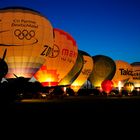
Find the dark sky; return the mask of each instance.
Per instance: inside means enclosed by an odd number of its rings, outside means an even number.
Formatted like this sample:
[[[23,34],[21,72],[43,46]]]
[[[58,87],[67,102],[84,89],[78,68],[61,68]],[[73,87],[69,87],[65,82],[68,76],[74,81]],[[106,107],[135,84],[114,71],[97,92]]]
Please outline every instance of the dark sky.
[[[140,61],[140,0],[64,0],[7,0],[0,0],[0,8],[12,6],[22,6],[39,11],[43,15],[49,19],[53,26],[53,27],[61,29],[71,34],[76,41],[79,49],[87,52],[92,56],[100,54],[105,55],[110,57],[114,60],[121,60],[126,61],[130,63]]]

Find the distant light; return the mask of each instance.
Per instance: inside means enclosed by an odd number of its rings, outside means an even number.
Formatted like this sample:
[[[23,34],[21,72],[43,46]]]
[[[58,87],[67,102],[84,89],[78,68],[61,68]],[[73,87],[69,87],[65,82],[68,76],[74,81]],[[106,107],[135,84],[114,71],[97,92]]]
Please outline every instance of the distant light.
[[[122,88],[122,82],[120,81],[118,82],[118,86],[119,92],[120,92]]]

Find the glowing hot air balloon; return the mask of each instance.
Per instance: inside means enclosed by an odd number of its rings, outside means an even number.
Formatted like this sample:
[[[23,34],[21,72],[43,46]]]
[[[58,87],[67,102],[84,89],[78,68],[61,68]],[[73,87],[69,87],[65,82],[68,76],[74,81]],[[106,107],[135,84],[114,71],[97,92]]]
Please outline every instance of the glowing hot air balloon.
[[[18,7],[12,7],[10,8],[5,8],[0,10],[0,56],[4,53],[5,49],[7,49],[7,54],[6,52],[5,60],[8,66],[8,72],[6,76],[4,77],[9,78],[15,78],[14,74],[19,77],[22,76],[22,77],[31,78],[33,75],[41,66],[45,61],[47,57],[47,52],[45,56],[43,55],[44,51],[44,49],[49,52],[50,48],[51,50],[53,46],[53,29],[51,24],[48,19],[43,16],[39,13],[30,9]]]
[[[83,67],[84,63],[84,59],[82,54],[81,53],[78,53],[78,56],[76,62],[71,70],[59,83],[59,85],[71,85],[76,78],[77,78],[81,71]],[[79,52],[79,50],[77,51]]]
[[[48,59],[47,60],[40,69],[34,76],[43,86],[53,86],[58,85],[59,82],[67,75],[74,65],[76,61],[78,54],[78,48],[76,44],[76,42],[71,35],[64,31],[59,29],[54,29],[54,44],[53,49],[50,54]]]
[[[79,92],[78,91],[86,81],[91,73],[93,69],[93,60],[91,56],[87,53],[83,51],[79,50],[79,54],[80,52],[83,56],[84,64],[82,69],[79,75],[78,76],[71,85],[71,87],[75,92]]]
[[[104,80],[101,84],[102,90],[107,93],[107,96],[113,88],[113,84],[114,85],[112,81],[110,80]]]
[[[128,93],[129,94],[133,91],[135,87],[134,88],[134,84],[135,83],[131,82],[127,81],[129,82],[124,83],[124,91],[125,89]]]
[[[112,79],[113,82],[115,87],[119,87],[118,86],[121,81],[121,87],[123,87],[123,84],[131,78],[132,71],[132,67],[129,63],[122,60],[117,60],[115,61],[116,67],[116,71],[114,77]]]
[[[131,77],[129,81],[133,82],[135,87],[138,88],[140,87],[140,62],[133,62],[132,64],[131,62],[132,70],[133,71]]]
[[[93,70],[89,77],[89,81],[91,82],[94,87],[101,87],[101,83],[105,80],[108,80],[106,79],[110,80],[112,79],[114,75],[116,70],[116,66],[114,60],[107,56],[101,55],[97,55],[92,57],[94,62],[94,65]]]

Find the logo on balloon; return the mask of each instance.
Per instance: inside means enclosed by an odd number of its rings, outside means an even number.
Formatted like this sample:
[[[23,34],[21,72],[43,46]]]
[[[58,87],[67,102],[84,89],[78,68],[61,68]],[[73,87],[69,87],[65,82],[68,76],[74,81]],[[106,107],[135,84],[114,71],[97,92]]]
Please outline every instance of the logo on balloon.
[[[133,71],[132,77],[133,75],[133,80],[140,80],[140,70],[137,70]]]
[[[50,47],[46,45],[44,45],[44,49],[41,54],[43,56],[47,56],[51,58],[56,58],[59,54],[60,51],[58,46],[55,44],[54,43],[53,48]]]
[[[16,29],[14,32],[14,35],[20,40],[27,39],[25,40],[30,40],[35,36],[35,32],[32,30],[28,31],[24,29],[24,30],[21,31],[20,29]],[[24,44],[16,44],[15,42],[10,44],[4,43],[0,43],[0,46],[23,46],[36,44],[38,41],[35,37],[34,39],[36,40],[34,42],[28,43],[25,42]],[[4,31],[0,31],[1,35],[3,33],[4,34],[6,32],[10,32],[10,30],[2,30]]]
[[[60,51],[58,46],[55,44],[54,44],[52,49],[49,55],[50,58],[56,58],[59,54]]]
[[[23,40],[24,39],[29,40],[35,36],[35,32],[33,30],[29,31],[25,30],[25,29],[21,31],[20,29],[16,29],[14,32],[14,34],[17,38],[18,36],[18,39]]]
[[[119,69],[121,73],[121,75],[133,75],[133,71],[131,70],[121,68]]]

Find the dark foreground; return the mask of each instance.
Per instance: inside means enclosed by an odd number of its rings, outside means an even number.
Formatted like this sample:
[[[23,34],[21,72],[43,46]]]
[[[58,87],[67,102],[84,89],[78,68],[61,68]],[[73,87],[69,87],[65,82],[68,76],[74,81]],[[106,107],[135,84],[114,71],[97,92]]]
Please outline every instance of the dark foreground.
[[[71,97],[66,97],[58,99],[49,99],[51,100],[43,99],[26,99],[5,105],[1,105],[1,116],[3,119],[0,120],[3,122],[3,120],[9,124],[9,122],[12,127],[16,124],[20,125],[21,128],[23,125],[27,127],[38,124],[42,126],[46,126],[49,124],[53,127],[57,125],[58,129],[63,123],[63,126],[72,125],[72,128],[73,127],[85,124],[88,125],[92,124],[92,128],[96,123],[96,126],[99,126],[105,124],[106,127],[110,124],[114,126],[119,125],[120,128],[120,121],[124,126],[124,123],[128,125],[131,121],[132,124],[136,124],[139,122],[140,118],[140,98],[139,96],[127,97],[103,97],[87,96],[75,97],[69,96]]]
[[[83,114],[87,113],[88,115],[102,113],[103,114],[111,113],[115,114],[120,113],[122,114],[127,113],[140,113],[140,98],[139,96],[135,96],[129,97],[130,96],[122,97],[103,97],[87,96],[83,96],[71,97],[72,96],[68,97],[59,98],[51,99],[24,99],[20,101],[16,101],[7,106],[7,111],[12,112],[18,114],[22,113],[27,114],[35,114],[39,113],[41,115],[51,115],[52,113],[58,116],[62,113],[67,115],[72,113],[75,114]]]
[[[10,133],[13,129],[15,135],[19,130],[22,134],[21,137],[28,132],[32,135],[36,136],[36,133],[40,135],[45,135],[45,137],[48,135],[49,131],[53,132],[52,136],[56,136],[56,132],[59,132],[60,137],[65,136],[66,131],[68,136],[76,133],[78,136],[84,134],[86,135],[86,138],[90,133],[94,138],[97,131],[99,133],[98,137],[104,135],[101,133],[106,132],[105,136],[112,136],[111,131],[113,131],[115,135],[112,137],[115,137],[119,134],[129,135],[131,130],[139,128],[140,112],[140,96],[126,97],[104,97],[86,96],[81,97],[65,97],[61,99],[49,99],[51,100],[43,99],[29,99],[25,100],[17,101],[6,106],[1,106],[0,117],[2,117],[1,122],[4,125],[3,128],[5,127],[7,133],[7,129],[10,128]],[[128,130],[127,133],[124,133],[124,130]],[[80,134],[76,132],[80,129]],[[89,133],[85,133],[86,130]],[[40,129],[41,133],[38,132]]]

